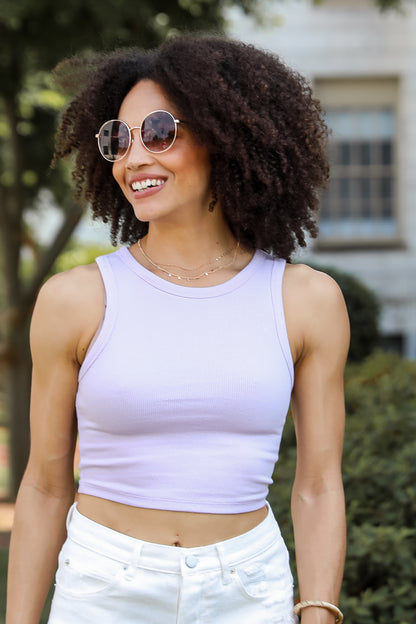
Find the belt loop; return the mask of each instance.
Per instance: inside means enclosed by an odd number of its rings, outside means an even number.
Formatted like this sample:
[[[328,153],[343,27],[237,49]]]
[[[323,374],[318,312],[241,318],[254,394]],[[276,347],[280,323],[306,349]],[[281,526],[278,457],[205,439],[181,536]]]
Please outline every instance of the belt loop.
[[[229,566],[225,559],[223,548],[221,544],[216,544],[215,546],[220,564],[223,583],[225,585],[232,583],[232,578]]]
[[[74,510],[76,509],[77,504],[78,503],[74,502],[69,509],[67,514],[66,523],[66,527],[67,531],[69,530],[69,526],[71,522]]]
[[[139,543],[133,549],[130,560],[129,564],[124,566],[124,575],[125,579],[131,581],[135,576],[137,572],[137,569],[139,565],[141,553],[142,547],[143,549],[143,544]]]
[[[141,552],[143,547],[143,543],[138,543],[140,544],[135,545],[132,555],[131,564],[138,568],[139,565],[141,556]]]

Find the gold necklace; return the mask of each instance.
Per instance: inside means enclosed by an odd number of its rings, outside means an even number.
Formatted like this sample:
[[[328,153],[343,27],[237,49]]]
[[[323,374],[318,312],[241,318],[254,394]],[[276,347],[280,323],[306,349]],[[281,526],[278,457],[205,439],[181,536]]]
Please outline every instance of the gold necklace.
[[[207,270],[195,276],[186,276],[177,274],[171,271],[166,269],[155,262],[150,258],[144,250],[141,244],[141,239],[139,239],[137,243],[140,250],[143,255],[146,259],[151,265],[170,277],[174,277],[180,280],[191,281],[196,280],[214,273],[221,269],[227,268],[232,265],[235,261],[240,244],[238,240],[234,249],[234,253],[232,259],[228,263],[221,265],[215,267]],[[225,256],[229,252],[225,251],[221,256],[215,259],[218,260]],[[165,265],[168,266],[176,266],[174,265]]]
[[[183,267],[179,265],[171,264],[167,264],[161,263],[157,266],[165,267],[164,268],[176,267],[176,269],[180,269],[186,271],[196,271],[208,263],[203,263],[195,267]],[[235,247],[233,246],[225,250],[210,263],[208,264],[214,264],[220,261],[220,260],[231,252],[234,251]]]

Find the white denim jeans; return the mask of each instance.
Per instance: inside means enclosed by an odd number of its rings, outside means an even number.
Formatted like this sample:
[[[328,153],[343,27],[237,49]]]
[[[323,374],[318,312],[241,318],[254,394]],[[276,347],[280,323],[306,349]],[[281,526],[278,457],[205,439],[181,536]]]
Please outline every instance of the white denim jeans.
[[[271,510],[265,520],[248,532],[234,538],[203,547],[185,548],[150,543],[117,532],[93,521],[80,514],[74,504],[68,515],[68,537],[60,553],[55,592],[48,624],[294,624],[298,620],[293,614],[293,581],[289,566],[288,553]]]

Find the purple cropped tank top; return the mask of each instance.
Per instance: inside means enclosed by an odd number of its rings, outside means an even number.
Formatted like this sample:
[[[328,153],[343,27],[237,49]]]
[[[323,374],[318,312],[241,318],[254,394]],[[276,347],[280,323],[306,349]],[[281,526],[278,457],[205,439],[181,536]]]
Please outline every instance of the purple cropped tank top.
[[[80,464],[80,492],[138,507],[205,513],[238,513],[256,510],[264,506],[276,461],[293,385],[293,367],[283,312],[282,283],[285,262],[258,250],[243,270],[225,283],[208,287],[192,287],[173,284],[155,275],[140,265],[125,247],[96,259],[106,290],[106,309],[103,323],[81,367],[76,403],[79,432]]]

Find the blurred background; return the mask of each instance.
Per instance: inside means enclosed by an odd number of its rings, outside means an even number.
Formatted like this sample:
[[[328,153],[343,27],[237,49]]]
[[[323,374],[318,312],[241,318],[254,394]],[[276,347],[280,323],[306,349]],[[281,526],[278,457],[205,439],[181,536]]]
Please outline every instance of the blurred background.
[[[53,273],[84,263],[112,250],[106,226],[92,221],[85,205],[75,200],[67,164],[50,169],[56,127],[68,96],[57,89],[51,72],[58,62],[76,53],[103,50],[132,45],[151,47],[178,32],[191,30],[222,33],[275,52],[292,67],[308,77],[316,97],[321,100],[331,132],[329,147],[332,179],[321,199],[320,236],[295,258],[331,273],[342,287],[351,319],[352,337],[346,376],[347,428],[344,455],[349,541],[341,606],[351,624],[413,624],[416,620],[416,467],[416,0],[146,0],[69,0],[64,4],[48,0],[0,0],[0,624],[4,617],[7,550],[14,501],[27,460],[29,445],[30,354],[28,348],[28,327],[36,295],[43,281]],[[294,432],[289,417],[270,500],[293,552],[289,502],[296,458]]]

